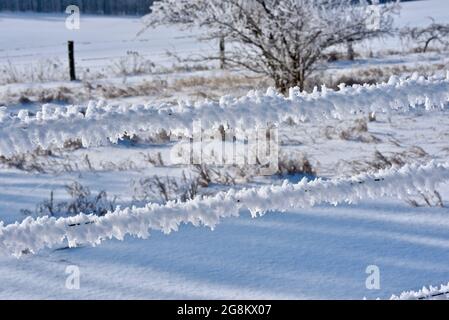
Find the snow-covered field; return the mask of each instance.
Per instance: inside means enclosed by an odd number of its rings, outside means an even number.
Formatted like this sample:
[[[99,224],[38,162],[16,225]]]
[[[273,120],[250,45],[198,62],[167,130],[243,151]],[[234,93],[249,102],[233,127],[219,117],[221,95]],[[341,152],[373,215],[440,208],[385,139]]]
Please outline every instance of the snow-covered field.
[[[377,49],[378,55],[361,57],[354,62],[338,61],[327,71],[335,76],[361,69],[408,66],[435,74],[431,78],[405,72],[383,83],[304,93],[292,90],[286,98],[271,89],[240,93],[255,83],[244,84],[240,72],[178,68],[174,58],[164,54],[168,50],[184,56],[216,49],[214,43],[198,42],[191,31],[181,31],[173,27],[150,30],[137,37],[141,24],[138,18],[85,16],[81,22],[81,30],[72,33],[64,28],[64,16],[0,13],[0,41],[0,67],[9,63],[24,69],[44,59],[65,60],[67,39],[77,42],[77,68],[104,73],[106,78],[92,79],[94,85],[129,87],[143,83],[168,82],[174,85],[130,95],[111,95],[95,101],[86,101],[81,95],[74,105],[66,101],[54,103],[31,102],[13,98],[14,92],[69,87],[75,95],[85,90],[86,81],[72,84],[64,80],[38,81],[19,81],[0,85],[0,222],[0,299],[44,298],[67,299],[363,299],[388,299],[405,291],[401,298],[413,298],[442,293],[438,298],[446,297],[447,287],[417,292],[424,286],[439,286],[449,283],[449,78],[447,52],[414,53],[386,54],[387,50],[403,46],[393,39],[362,45],[362,53]],[[219,173],[209,172],[212,180],[197,190],[200,197],[181,203],[163,201],[163,192],[145,189],[143,180],[154,181],[155,174],[174,193],[179,192],[172,179],[181,185],[201,173],[197,167],[175,163],[173,155],[184,158],[185,146],[176,143],[178,138],[191,135],[194,121],[199,119],[210,134],[217,134],[219,124],[249,128],[278,123],[279,153],[287,171],[293,165],[301,165],[304,173],[264,175],[228,167]],[[71,217],[44,217],[35,210],[57,210],[57,203],[70,200],[65,187],[75,182],[89,188],[93,197],[105,190],[109,202],[120,206],[100,216],[75,215]],[[428,15],[442,22],[449,22],[448,1],[431,0],[405,3],[398,23],[402,25],[426,25]],[[114,74],[110,68],[130,51],[136,52],[166,71],[127,77]],[[367,283],[372,265],[379,269],[379,287],[372,289]],[[66,285],[74,266],[79,272],[79,290]],[[196,81],[204,94],[195,99],[188,86]],[[212,89],[219,98],[203,101]],[[166,104],[186,97],[195,101]],[[141,191],[149,191],[144,199],[136,196]]]
[[[173,60],[168,58],[165,53],[170,50],[186,55],[200,52],[208,48],[210,44],[198,42],[192,32],[182,31],[175,27],[164,27],[138,35],[143,29],[143,24],[139,18],[122,17],[82,16],[80,30],[68,30],[65,25],[65,15],[47,14],[0,13],[0,29],[11,31],[2,33],[2,45],[0,53],[1,64],[9,60],[17,64],[26,64],[34,62],[40,59],[49,59],[59,58],[65,60],[67,55],[67,40],[73,40],[77,46],[77,59],[80,65],[92,68],[98,68],[110,65],[112,60],[125,56],[128,51],[136,51],[155,62],[172,64]]]

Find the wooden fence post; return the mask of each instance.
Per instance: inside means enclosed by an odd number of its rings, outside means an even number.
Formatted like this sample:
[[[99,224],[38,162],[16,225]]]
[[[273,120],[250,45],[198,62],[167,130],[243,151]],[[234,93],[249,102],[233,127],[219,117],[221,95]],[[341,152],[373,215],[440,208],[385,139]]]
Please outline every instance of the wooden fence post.
[[[74,48],[74,42],[72,41],[68,41],[68,55],[69,61],[70,79],[71,81],[75,81],[76,79],[75,65]]]

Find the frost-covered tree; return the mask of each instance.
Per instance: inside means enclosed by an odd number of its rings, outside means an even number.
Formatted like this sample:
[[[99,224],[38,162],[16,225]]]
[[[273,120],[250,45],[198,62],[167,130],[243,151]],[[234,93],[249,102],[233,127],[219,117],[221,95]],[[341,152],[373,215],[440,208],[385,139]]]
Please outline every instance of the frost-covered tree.
[[[219,58],[221,68],[224,68],[225,62],[225,32],[220,33],[221,28],[215,24],[213,19],[208,19],[213,17],[208,14],[210,8],[224,5],[220,1],[214,0],[210,1],[204,0],[163,0],[154,2],[151,8],[151,14],[144,17],[145,30],[151,27],[156,27],[160,25],[167,25],[172,24],[179,25],[185,29],[196,27],[202,28],[205,32],[199,36],[200,39],[205,40],[211,40],[218,39],[219,47]]]
[[[420,52],[427,52],[428,49],[431,43],[434,42],[444,46],[449,46],[449,24],[444,24],[438,23],[431,17],[431,24],[425,27],[407,27],[401,30],[400,35],[405,38],[409,38],[410,40],[417,43],[420,47]]]
[[[228,47],[226,58],[228,64],[242,67],[257,73],[264,74],[272,78],[279,89],[285,92],[289,87],[298,86],[303,90],[306,79],[323,59],[326,50],[335,46],[355,42],[382,35],[391,31],[394,14],[398,8],[397,3],[381,5],[374,1],[358,0],[227,0],[162,0],[154,3],[152,13],[145,17],[144,21],[147,27],[175,23],[190,27],[195,26],[203,28],[205,37],[211,39],[227,39]],[[219,57],[204,57],[210,59],[221,59]]]

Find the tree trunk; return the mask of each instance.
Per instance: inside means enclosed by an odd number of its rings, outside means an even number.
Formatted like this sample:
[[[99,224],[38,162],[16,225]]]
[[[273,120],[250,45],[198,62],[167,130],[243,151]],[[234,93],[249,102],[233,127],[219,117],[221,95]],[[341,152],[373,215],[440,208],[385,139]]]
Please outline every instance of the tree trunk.
[[[305,89],[305,80],[303,75],[300,79],[299,84],[300,91],[304,91]]]
[[[427,40],[423,49],[423,53],[426,53],[431,42],[436,39],[436,37],[432,37]]]
[[[300,90],[303,91],[305,90],[305,71],[301,69],[299,73],[299,80],[298,82]]]
[[[353,43],[352,41],[348,41],[347,44],[347,58],[349,61],[353,61],[355,58],[355,52],[353,47]]]

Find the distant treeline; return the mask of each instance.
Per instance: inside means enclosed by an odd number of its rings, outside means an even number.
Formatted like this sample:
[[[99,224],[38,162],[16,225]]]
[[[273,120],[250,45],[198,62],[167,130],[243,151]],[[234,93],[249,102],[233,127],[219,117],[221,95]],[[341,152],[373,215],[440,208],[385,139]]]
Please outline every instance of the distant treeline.
[[[149,9],[154,0],[0,0],[0,11],[21,11],[44,12],[64,12],[66,7],[70,5],[78,5],[82,13],[96,14],[119,15],[141,15],[149,13]]]
[[[0,0],[0,11],[21,11],[44,12],[64,12],[66,7],[72,4],[80,7],[81,12],[85,13],[96,14],[119,15],[142,15],[148,13],[150,7],[155,0]],[[381,3],[389,2],[394,0],[380,0]],[[413,0],[401,0],[404,1],[415,1]],[[354,0],[356,3],[358,0]]]

